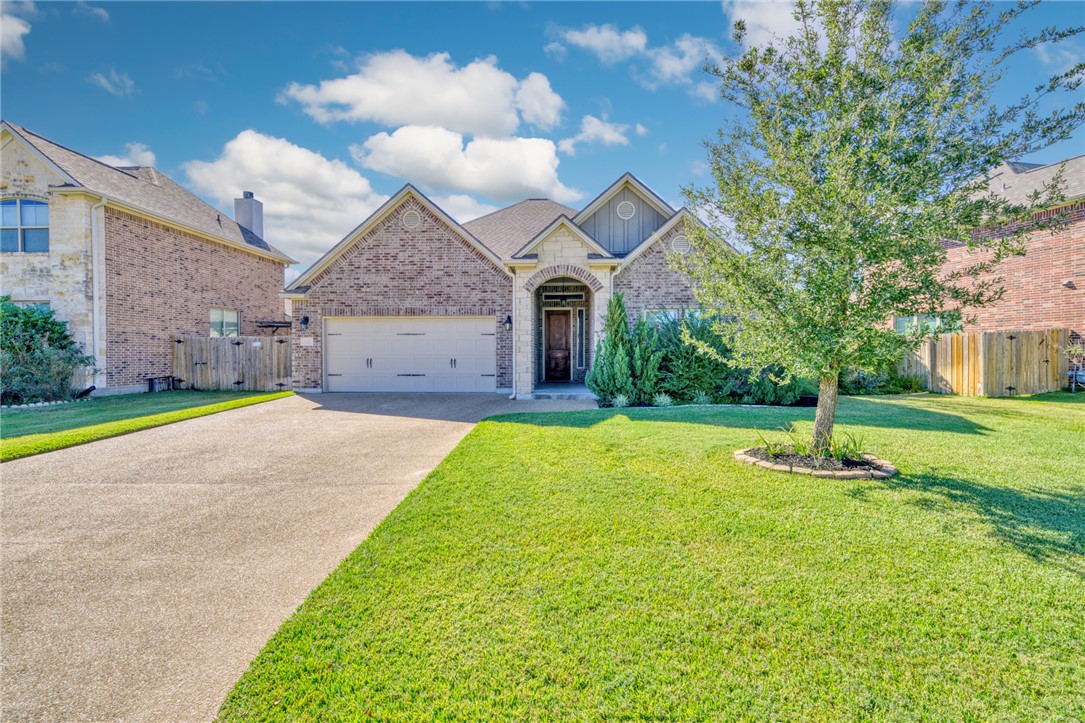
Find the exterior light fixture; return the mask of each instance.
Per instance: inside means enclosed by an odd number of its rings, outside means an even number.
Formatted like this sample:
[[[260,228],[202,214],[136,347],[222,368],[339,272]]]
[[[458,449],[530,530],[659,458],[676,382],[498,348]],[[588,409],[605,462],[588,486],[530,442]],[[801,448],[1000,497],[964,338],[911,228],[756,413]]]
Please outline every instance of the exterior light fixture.
[[[511,315],[507,315],[505,320],[503,324],[505,331],[507,332],[511,331],[512,327],[512,320]]]
[[[309,322],[309,316],[305,315],[307,316],[302,316],[300,321],[300,325],[303,330],[308,328]]]

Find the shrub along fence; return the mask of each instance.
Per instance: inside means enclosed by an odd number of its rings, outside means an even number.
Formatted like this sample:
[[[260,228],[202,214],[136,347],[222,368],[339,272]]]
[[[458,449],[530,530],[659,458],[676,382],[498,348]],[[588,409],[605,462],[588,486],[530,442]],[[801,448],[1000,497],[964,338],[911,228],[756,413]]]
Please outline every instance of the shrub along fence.
[[[260,336],[222,337],[180,336],[174,339],[173,360],[173,375],[176,388],[203,390],[232,390],[279,391],[291,388],[291,351],[289,337]]]
[[[1067,386],[1069,332],[1066,328],[1035,331],[973,332],[940,335],[936,338],[924,341],[916,354],[905,357],[898,367],[901,374],[918,376],[926,381],[926,386],[931,392],[972,396],[999,397],[1055,391]]]

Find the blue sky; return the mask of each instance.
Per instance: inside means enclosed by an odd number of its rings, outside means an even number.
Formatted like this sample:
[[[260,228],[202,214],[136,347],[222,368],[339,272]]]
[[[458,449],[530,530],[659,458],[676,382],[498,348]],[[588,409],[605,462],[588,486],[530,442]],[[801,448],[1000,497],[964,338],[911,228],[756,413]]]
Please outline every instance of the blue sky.
[[[579,208],[627,169],[673,204],[680,205],[682,185],[705,182],[702,140],[712,134],[726,110],[699,67],[703,56],[737,53],[729,31],[734,17],[746,17],[755,39],[786,31],[791,21],[786,3],[727,1],[720,3],[156,3],[3,3],[3,117],[77,150],[118,163],[153,164],[221,209],[232,212],[232,198],[250,189],[265,203],[266,238],[307,265],[409,180],[462,221],[526,197],[551,197]],[[1080,40],[1023,55],[1000,87],[1000,101],[1010,100],[1084,53]],[[1081,25],[1080,2],[1045,2],[1029,19],[1029,27]],[[1028,159],[1046,163],[1082,153],[1085,137],[1080,129],[1076,137]]]

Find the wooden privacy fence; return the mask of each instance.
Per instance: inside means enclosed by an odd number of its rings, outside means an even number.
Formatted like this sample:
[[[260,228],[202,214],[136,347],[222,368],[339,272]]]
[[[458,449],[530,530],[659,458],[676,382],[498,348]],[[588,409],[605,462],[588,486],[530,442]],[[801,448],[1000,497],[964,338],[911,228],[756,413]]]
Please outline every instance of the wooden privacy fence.
[[[289,337],[261,336],[223,337],[181,336],[174,339],[173,360],[173,374],[176,386],[183,389],[277,391],[291,389],[291,353]]]
[[[1055,391],[1067,386],[1069,331],[1064,328],[1038,331],[974,332],[941,335],[934,339],[924,341],[917,354],[905,357],[899,365],[900,373],[925,378],[927,388],[932,392],[973,396],[999,397]]]

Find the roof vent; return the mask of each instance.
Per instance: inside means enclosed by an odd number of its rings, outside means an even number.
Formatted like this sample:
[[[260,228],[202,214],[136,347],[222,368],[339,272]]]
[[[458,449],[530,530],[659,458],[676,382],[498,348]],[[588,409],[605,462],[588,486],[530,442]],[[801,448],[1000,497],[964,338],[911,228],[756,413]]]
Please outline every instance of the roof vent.
[[[670,245],[672,251],[679,254],[686,254],[691,250],[692,246],[689,240],[684,236],[679,235],[672,239]]]
[[[416,210],[408,210],[403,215],[401,220],[404,227],[408,229],[413,229],[419,226],[421,222],[421,216]]]
[[[619,217],[624,220],[629,220],[635,215],[636,209],[635,205],[629,201],[622,201],[617,205],[616,212]]]

